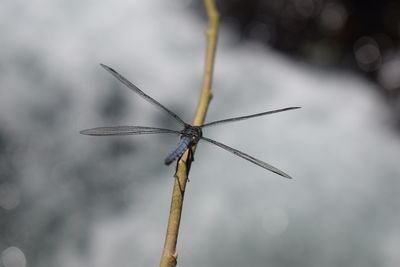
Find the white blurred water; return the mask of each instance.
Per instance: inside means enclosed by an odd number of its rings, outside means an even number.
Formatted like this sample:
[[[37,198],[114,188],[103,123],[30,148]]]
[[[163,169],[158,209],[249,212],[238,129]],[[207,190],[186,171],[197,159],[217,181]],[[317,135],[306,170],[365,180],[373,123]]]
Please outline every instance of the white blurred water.
[[[81,129],[122,124],[167,127],[178,127],[159,111],[122,86],[98,66],[100,62],[112,66],[152,96],[189,121],[193,116],[201,83],[206,27],[184,1],[85,1],[14,0],[4,1],[0,8],[0,33],[2,37],[0,56],[0,261],[5,267],[40,266],[157,266],[161,255],[172,187],[174,167],[163,166],[163,159],[175,146],[177,138],[169,136],[147,136],[104,138],[91,138],[77,134]],[[217,56],[213,99],[207,116],[208,121],[289,106],[303,106],[298,110],[205,130],[204,135],[232,146],[266,161],[292,175],[294,180],[286,180],[208,144],[201,144],[197,150],[187,190],[178,246],[179,265],[187,266],[399,266],[399,179],[400,137],[390,127],[385,105],[374,92],[374,86],[351,73],[326,71],[315,69],[252,43],[238,45],[234,37],[222,27]]]

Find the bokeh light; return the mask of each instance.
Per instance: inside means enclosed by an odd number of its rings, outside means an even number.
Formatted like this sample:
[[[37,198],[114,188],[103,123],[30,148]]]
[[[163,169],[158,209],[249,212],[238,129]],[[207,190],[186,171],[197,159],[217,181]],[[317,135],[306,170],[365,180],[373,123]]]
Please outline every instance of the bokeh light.
[[[26,265],[26,259],[24,254],[19,248],[15,247],[8,247],[8,248],[4,250],[1,254],[1,260],[4,266],[5,267],[25,267]]]
[[[17,207],[20,201],[20,193],[18,187],[15,185],[7,183],[2,183],[4,184],[0,184],[0,207],[4,209],[9,210],[13,209]]]
[[[332,32],[336,32],[342,29],[345,24],[347,20],[348,15],[346,10],[343,5],[337,2],[328,2],[323,8],[320,15],[320,24],[323,31]]]
[[[380,69],[378,75],[378,80],[382,86],[386,89],[391,90],[398,90],[400,87],[400,58],[395,58],[385,63],[384,63]]]
[[[355,57],[358,65],[360,69],[366,72],[375,71],[380,67],[381,61],[381,54],[377,42],[373,38],[364,36],[357,40],[355,44],[354,51]]]

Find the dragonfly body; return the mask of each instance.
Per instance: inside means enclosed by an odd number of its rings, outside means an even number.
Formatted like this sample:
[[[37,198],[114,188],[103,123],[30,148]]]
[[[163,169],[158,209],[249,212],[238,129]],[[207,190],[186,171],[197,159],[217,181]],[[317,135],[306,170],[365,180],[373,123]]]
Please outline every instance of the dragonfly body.
[[[177,147],[171,154],[166,157],[165,162],[166,165],[170,165],[173,162],[181,157],[187,149],[190,149],[191,145],[190,147],[191,139],[188,137],[185,136],[181,137],[180,141],[177,146]]]
[[[142,126],[127,126],[101,127],[80,131],[81,134],[96,136],[137,135],[144,134],[155,134],[166,133],[180,135],[181,137],[177,147],[165,160],[165,164],[168,165],[178,159],[184,154],[186,150],[190,149],[194,146],[201,140],[215,145],[231,153],[257,165],[263,168],[273,172],[286,178],[291,178],[289,175],[267,163],[238,150],[211,139],[204,137],[202,133],[202,129],[211,126],[257,117],[299,108],[300,107],[291,107],[280,109],[244,116],[226,119],[203,124],[202,126],[193,126],[183,121],[180,117],[146,94],[128,80],[113,69],[105,65],[100,65],[126,86],[152,104],[160,108],[184,127],[184,129],[180,131],[168,129]]]
[[[176,160],[182,156],[187,149],[191,149],[194,145],[196,145],[202,136],[202,133],[201,128],[189,125],[183,130],[182,135],[180,141],[177,146],[177,147],[165,160],[165,165],[169,165]]]

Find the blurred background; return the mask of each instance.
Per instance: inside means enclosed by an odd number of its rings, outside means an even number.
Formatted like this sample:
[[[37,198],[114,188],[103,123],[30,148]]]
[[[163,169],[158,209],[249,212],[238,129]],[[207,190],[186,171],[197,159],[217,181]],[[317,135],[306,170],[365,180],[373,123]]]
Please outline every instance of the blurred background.
[[[319,68],[325,68],[328,72],[331,68],[358,72],[371,81],[375,82],[380,93],[394,114],[396,127],[400,127],[400,67],[399,45],[400,27],[400,2],[395,0],[374,1],[306,0],[295,0],[279,1],[275,0],[263,1],[255,0],[243,1],[237,0],[235,1],[219,1],[220,10],[224,18],[223,23],[231,28],[237,35],[238,42],[251,40],[259,42],[280,52]],[[201,7],[199,1],[197,7]]]
[[[290,106],[301,106],[302,109],[208,129],[203,134],[259,158],[294,176],[294,180],[286,180],[209,144],[200,144],[191,171],[186,195],[178,245],[178,265],[186,266],[399,266],[400,229],[399,224],[400,153],[399,116],[400,60],[399,56],[400,8],[398,1],[327,1],[319,0],[253,1],[218,1],[222,16],[213,87],[214,96],[208,112],[207,121],[260,112]],[[147,93],[190,122],[195,110],[201,84],[207,22],[201,1],[148,1],[4,0],[0,8],[0,267],[45,266],[121,266],[158,266],[162,250],[173,183],[174,166],[163,166],[163,159],[176,147],[177,136],[161,135],[114,137],[91,137],[79,135],[80,130],[99,126],[132,125],[152,126],[180,129],[174,121],[123,86],[98,65],[103,63],[113,67]]]

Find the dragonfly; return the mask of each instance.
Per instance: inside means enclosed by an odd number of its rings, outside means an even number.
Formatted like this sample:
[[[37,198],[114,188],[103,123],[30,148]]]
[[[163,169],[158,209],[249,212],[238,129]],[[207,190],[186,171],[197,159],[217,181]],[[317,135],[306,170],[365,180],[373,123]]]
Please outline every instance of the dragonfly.
[[[115,70],[103,64],[100,64],[104,69],[110,73],[123,84],[137,94],[150,103],[159,108],[183,126],[182,131],[162,128],[139,126],[128,126],[98,127],[80,131],[80,134],[92,136],[117,136],[132,135],[155,134],[167,133],[168,134],[174,134],[180,136],[180,140],[175,150],[168,155],[165,159],[165,164],[169,165],[176,160],[179,160],[186,151],[191,152],[193,147],[201,140],[212,144],[263,168],[286,178],[291,179],[292,177],[275,167],[267,163],[238,150],[212,139],[203,136],[202,130],[206,128],[232,122],[244,120],[256,117],[263,116],[300,108],[301,107],[290,107],[263,112],[255,114],[225,119],[211,122],[198,126],[194,126],[185,122],[179,116],[145,93]]]

